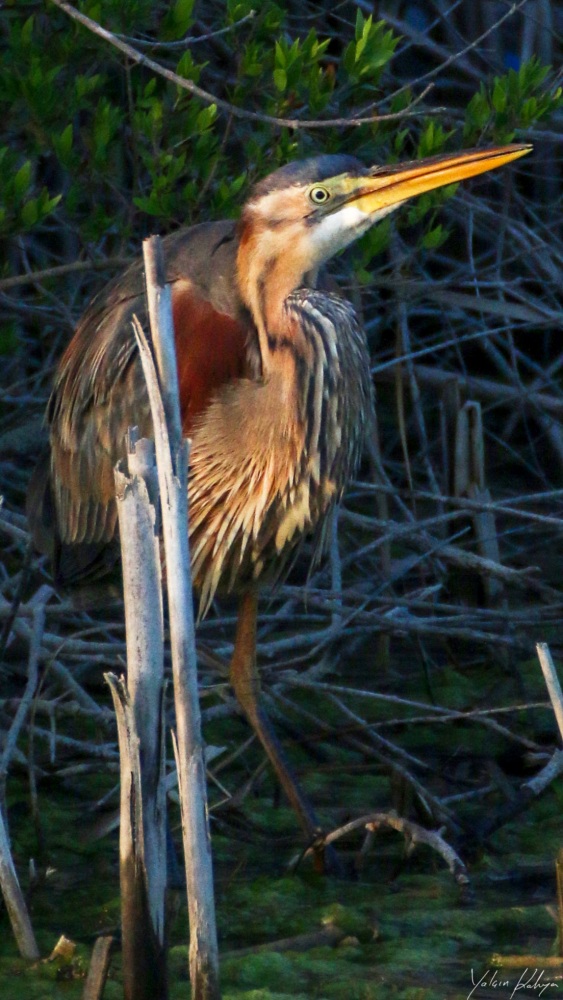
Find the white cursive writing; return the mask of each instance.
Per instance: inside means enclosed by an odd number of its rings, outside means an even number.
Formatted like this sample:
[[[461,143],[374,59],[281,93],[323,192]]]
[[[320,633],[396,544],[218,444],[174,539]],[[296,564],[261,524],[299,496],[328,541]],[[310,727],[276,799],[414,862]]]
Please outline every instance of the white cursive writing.
[[[488,968],[478,981],[475,980],[473,968],[471,970],[471,974],[472,988],[466,999],[470,1000],[476,989],[480,986],[491,988],[497,988],[501,987],[510,988],[511,986],[510,980],[500,980],[496,969],[491,972]]]
[[[532,972],[528,967],[524,970],[516,981],[501,977],[497,970],[488,969],[477,979],[472,967],[471,972],[472,987],[467,996],[467,1000],[471,1000],[476,990],[480,987],[491,989],[501,989],[510,990],[510,1000],[514,998],[522,991],[527,990],[540,998],[548,988],[558,989],[558,983],[547,979],[545,975],[545,970],[536,968]]]

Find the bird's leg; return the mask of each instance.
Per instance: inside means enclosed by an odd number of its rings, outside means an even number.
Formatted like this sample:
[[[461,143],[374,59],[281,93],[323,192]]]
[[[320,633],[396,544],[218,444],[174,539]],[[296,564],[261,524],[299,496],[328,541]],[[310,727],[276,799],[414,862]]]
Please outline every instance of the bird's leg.
[[[301,790],[274,729],[261,702],[260,693],[260,682],[256,661],[257,594],[249,589],[240,599],[234,651],[230,667],[230,680],[238,701],[262,744],[286,795],[298,817],[308,841],[312,843],[319,838],[320,825],[310,804]]]

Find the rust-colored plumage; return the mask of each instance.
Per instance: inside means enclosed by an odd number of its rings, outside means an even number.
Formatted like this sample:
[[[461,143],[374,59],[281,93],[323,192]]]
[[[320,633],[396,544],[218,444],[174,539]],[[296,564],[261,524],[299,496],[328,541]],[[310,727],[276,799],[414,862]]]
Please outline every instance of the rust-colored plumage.
[[[205,223],[164,239],[167,279],[171,283],[183,429],[192,439],[189,476],[191,553],[194,583],[200,595],[200,613],[206,613],[216,592],[240,593],[240,614],[231,677],[238,699],[261,739],[309,838],[314,834],[317,820],[293,778],[260,703],[255,661],[256,584],[283,573],[304,536],[314,534],[317,554],[324,548],[330,517],[358,463],[372,408],[372,392],[366,341],[351,304],[318,288],[317,277],[322,264],[388,213],[414,195],[495,168],[527,152],[529,147],[513,146],[437,158],[367,171],[355,158],[329,155],[282,168],[255,187],[238,223]],[[124,453],[127,428],[136,424],[143,436],[151,433],[149,406],[131,326],[133,313],[146,323],[142,269],[137,263],[92,301],[60,363],[47,413],[51,453],[31,484],[29,511],[38,545],[53,554],[58,575],[63,582],[107,568],[107,547],[114,544],[117,525],[112,468]]]

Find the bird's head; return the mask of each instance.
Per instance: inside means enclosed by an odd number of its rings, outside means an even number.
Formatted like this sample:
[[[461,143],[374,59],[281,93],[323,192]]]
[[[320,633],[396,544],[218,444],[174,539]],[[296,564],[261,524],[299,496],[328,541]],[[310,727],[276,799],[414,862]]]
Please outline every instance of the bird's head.
[[[499,167],[528,153],[532,147],[526,143],[441,155],[400,164],[367,168],[355,158],[343,155],[326,155],[291,163],[274,172],[256,185],[243,211],[240,224],[239,279],[243,296],[254,312],[253,294],[260,283],[279,300],[304,283],[306,276],[315,274],[320,266],[364,233],[373,225],[413,197]]]

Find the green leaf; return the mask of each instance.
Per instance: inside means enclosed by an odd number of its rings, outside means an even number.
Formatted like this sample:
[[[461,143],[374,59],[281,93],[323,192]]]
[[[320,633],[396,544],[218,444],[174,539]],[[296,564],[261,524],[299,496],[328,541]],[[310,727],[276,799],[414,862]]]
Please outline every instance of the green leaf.
[[[247,179],[247,175],[246,171],[230,182],[230,190],[232,195],[235,196],[237,195],[244,185]]]
[[[356,42],[362,37],[365,21],[360,7],[358,7],[356,13],[355,32],[355,36]]]
[[[507,101],[506,83],[503,83],[500,79],[496,78],[494,83],[491,100],[494,108],[498,113],[505,109]]]
[[[73,126],[70,122],[59,136],[54,139],[54,146],[60,161],[65,166],[69,166],[71,161],[72,154],[73,134]]]
[[[158,214],[158,208],[155,203],[155,199],[152,195],[148,197],[142,196],[134,196],[133,201],[134,205],[140,210],[148,214],[154,215]]]
[[[419,140],[417,151],[417,157],[421,158],[437,154],[442,151],[447,139],[452,133],[446,133],[441,126],[432,118],[425,126]]]
[[[30,228],[38,221],[39,215],[38,199],[31,199],[25,203],[21,211],[21,218],[23,223],[26,228]]]
[[[233,22],[238,21],[247,16],[253,10],[255,10],[257,5],[255,0],[227,0],[227,13],[229,22]]]
[[[192,22],[192,16],[194,4],[194,0],[175,0],[175,2],[169,11],[163,22],[162,29],[162,37],[166,40],[177,40],[186,34]]]
[[[438,248],[447,240],[449,233],[440,223],[423,235],[421,242],[422,246],[426,249],[434,249]]]
[[[21,42],[23,46],[27,47],[31,46],[34,26],[34,16],[32,15],[25,21],[22,27],[21,34]]]
[[[402,129],[397,132],[394,139],[393,144],[394,151],[396,155],[400,155],[403,149],[405,140],[409,134],[409,129]]]
[[[14,194],[17,199],[21,199],[25,195],[31,184],[31,161],[27,160],[22,166],[15,175],[13,185]]]
[[[217,104],[211,104],[200,111],[197,117],[196,123],[196,127],[199,132],[202,132],[209,128],[215,120],[217,116]]]
[[[44,218],[52,212],[62,199],[62,194],[60,194],[50,197],[46,188],[44,188],[41,193],[39,200],[38,207],[40,219]]]
[[[176,73],[183,78],[191,80],[196,83],[199,81],[202,66],[195,63],[190,51],[187,49],[178,62],[176,69]]]
[[[387,249],[390,241],[391,231],[391,218],[387,217],[370,229],[366,235],[359,240],[354,257],[354,269],[363,285],[372,280],[368,269],[373,258]]]
[[[370,15],[364,23],[362,27],[361,33],[356,43],[355,60],[357,62],[359,61],[368,43],[373,21],[372,15]]]
[[[93,92],[100,86],[103,81],[101,74],[95,74],[91,76],[79,75],[75,77],[75,88],[76,94],[79,99],[80,100]]]
[[[287,55],[285,50],[280,41],[276,39],[275,46],[275,61],[277,66],[281,67],[285,67],[287,64]]]
[[[355,41],[350,42],[344,51],[343,66],[351,81],[357,83],[364,78],[372,84],[378,81],[382,71],[392,57],[395,49],[400,39],[387,29],[384,21],[380,21],[374,24],[371,14],[365,21],[360,11],[358,11],[355,34]]]
[[[283,92],[286,90],[287,84],[287,74],[285,70],[286,69],[278,68],[274,70],[273,77],[274,83],[278,91]]]

